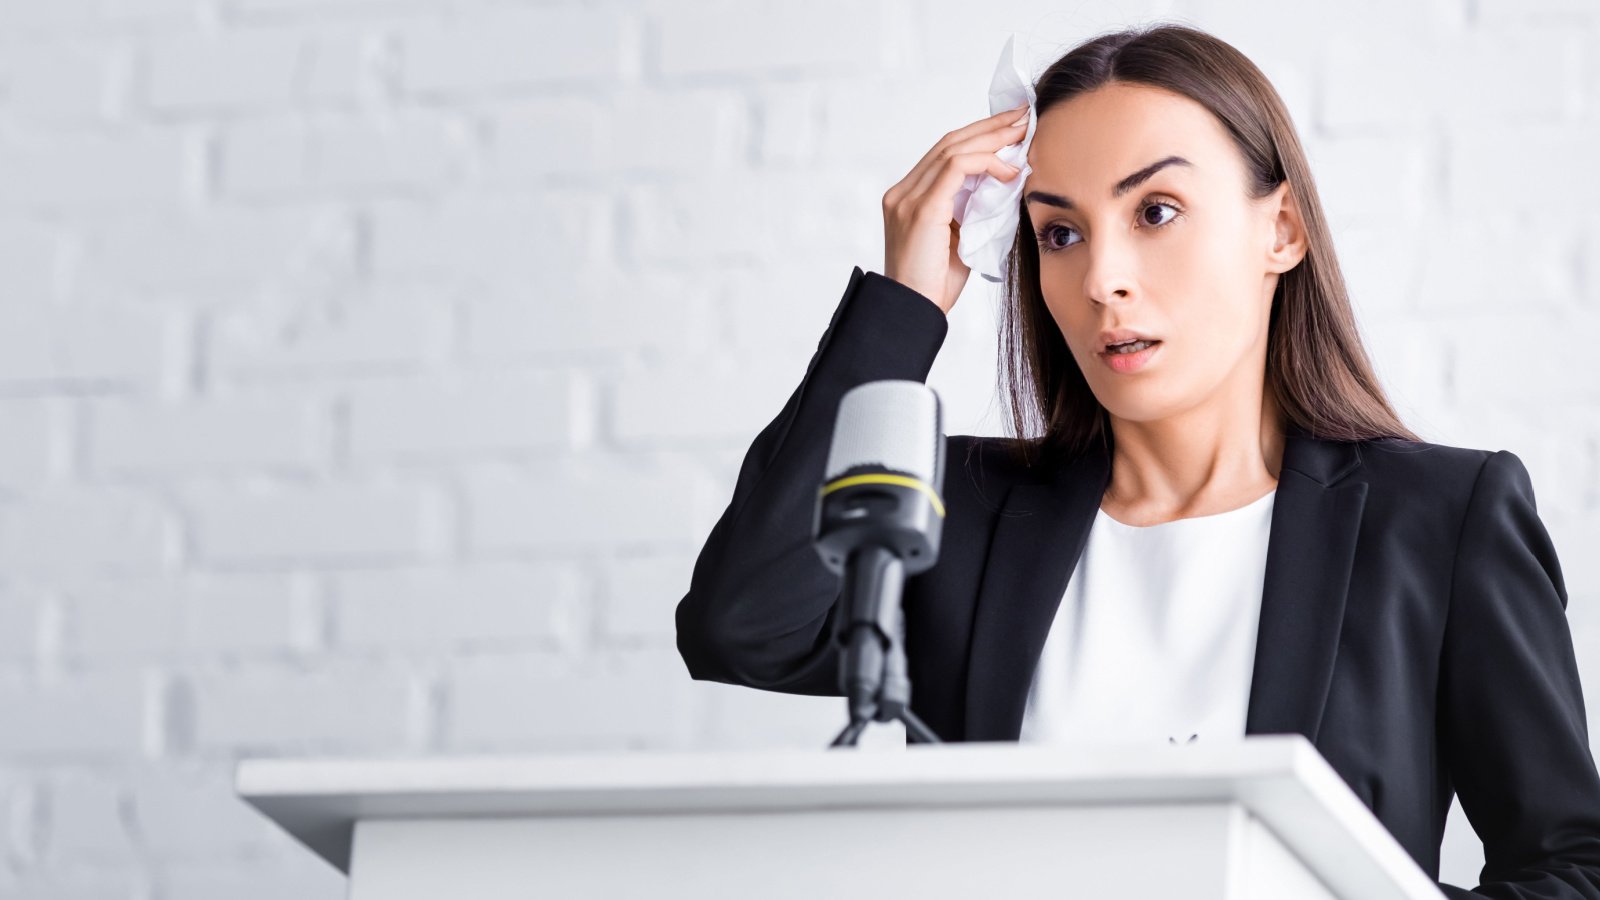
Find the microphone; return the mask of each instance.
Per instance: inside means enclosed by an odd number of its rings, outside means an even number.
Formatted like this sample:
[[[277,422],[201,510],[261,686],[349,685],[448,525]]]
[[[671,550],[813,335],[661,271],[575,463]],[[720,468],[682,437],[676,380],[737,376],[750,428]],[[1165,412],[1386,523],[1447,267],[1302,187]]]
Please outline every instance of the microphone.
[[[841,398],[813,524],[814,544],[825,566],[842,577],[841,614],[836,617],[832,639],[841,650],[839,684],[848,702],[850,722],[832,746],[852,745],[871,721],[904,721],[909,741],[939,743],[938,737],[909,710],[910,682],[906,666],[901,598],[905,576],[924,572],[936,563],[945,511],[940,493],[945,465],[941,407],[936,393],[919,380],[880,380],[856,386]]]

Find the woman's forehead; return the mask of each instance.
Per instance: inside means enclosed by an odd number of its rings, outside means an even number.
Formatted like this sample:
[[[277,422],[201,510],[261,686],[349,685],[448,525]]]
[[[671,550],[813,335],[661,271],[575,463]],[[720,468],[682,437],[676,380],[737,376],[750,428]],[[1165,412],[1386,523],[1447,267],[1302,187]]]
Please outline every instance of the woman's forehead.
[[[1029,175],[1027,188],[1092,203],[1114,200],[1157,173],[1195,181],[1218,177],[1225,173],[1224,156],[1234,151],[1223,127],[1208,110],[1191,100],[1160,90],[1124,88],[1115,92],[1104,88],[1052,107],[1040,116],[1028,150]]]

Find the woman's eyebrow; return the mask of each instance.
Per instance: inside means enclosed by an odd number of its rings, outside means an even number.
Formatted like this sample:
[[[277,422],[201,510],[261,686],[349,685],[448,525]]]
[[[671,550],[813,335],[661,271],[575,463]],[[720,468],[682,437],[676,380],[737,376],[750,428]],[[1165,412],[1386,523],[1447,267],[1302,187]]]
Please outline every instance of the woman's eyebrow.
[[[1193,164],[1184,157],[1173,155],[1160,160],[1145,167],[1124,178],[1115,185],[1112,194],[1113,199],[1123,196],[1150,178],[1163,168],[1173,165],[1180,165],[1193,168]],[[1071,211],[1077,207],[1071,199],[1052,193],[1041,191],[1029,191],[1024,198],[1027,203],[1040,203]]]

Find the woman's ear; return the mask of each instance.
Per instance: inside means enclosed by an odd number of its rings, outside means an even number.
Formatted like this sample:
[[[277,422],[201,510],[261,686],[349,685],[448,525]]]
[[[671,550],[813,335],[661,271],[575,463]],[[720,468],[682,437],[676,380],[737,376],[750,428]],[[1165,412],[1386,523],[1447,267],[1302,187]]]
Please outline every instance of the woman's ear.
[[[1308,249],[1308,244],[1303,221],[1289,183],[1286,179],[1268,197],[1265,204],[1271,223],[1272,242],[1267,252],[1267,268],[1269,272],[1281,273],[1293,269],[1304,257]]]

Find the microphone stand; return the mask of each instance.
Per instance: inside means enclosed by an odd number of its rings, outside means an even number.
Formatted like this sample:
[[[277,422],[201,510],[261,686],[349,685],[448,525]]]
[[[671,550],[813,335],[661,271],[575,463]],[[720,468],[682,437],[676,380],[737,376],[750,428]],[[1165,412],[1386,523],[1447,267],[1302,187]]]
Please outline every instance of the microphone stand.
[[[902,721],[908,742],[937,744],[942,742],[909,708],[910,685],[904,648],[904,624],[901,597],[905,575],[905,564],[894,552],[880,544],[866,544],[851,552],[845,567],[844,594],[841,600],[845,614],[836,621],[832,640],[843,649],[840,659],[840,687],[848,699],[849,723],[829,747],[854,746],[870,722]]]

